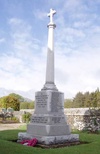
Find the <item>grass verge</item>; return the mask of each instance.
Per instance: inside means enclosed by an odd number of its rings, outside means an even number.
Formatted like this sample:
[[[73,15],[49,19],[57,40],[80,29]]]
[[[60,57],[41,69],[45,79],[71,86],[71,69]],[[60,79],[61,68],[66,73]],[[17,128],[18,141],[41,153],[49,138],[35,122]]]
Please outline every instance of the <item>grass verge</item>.
[[[45,149],[34,147],[29,147],[19,144],[15,142],[11,142],[11,140],[17,140],[18,132],[26,131],[25,130],[26,127],[24,126],[25,127],[20,127],[20,129],[14,130],[10,130],[0,131],[0,154],[100,154],[100,134],[89,134],[86,132],[76,132],[74,133],[79,133],[80,137],[80,141],[90,142],[88,144],[84,144],[78,145],[67,147],[51,149]]]

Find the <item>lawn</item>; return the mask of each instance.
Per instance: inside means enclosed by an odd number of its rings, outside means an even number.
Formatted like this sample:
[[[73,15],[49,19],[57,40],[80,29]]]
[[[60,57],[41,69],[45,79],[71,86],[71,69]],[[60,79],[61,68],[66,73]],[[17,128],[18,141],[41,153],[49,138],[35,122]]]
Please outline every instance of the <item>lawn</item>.
[[[19,132],[25,131],[25,127],[20,127],[20,131],[19,129],[17,130],[12,130],[0,131],[0,154],[100,154],[100,134],[89,134],[86,132],[82,133],[84,132],[76,132],[80,134],[80,141],[85,141],[89,142],[88,144],[84,144],[78,145],[67,147],[61,148],[49,149],[45,149],[33,147],[29,147],[19,144],[15,142],[10,141],[13,140],[17,140],[18,131]]]

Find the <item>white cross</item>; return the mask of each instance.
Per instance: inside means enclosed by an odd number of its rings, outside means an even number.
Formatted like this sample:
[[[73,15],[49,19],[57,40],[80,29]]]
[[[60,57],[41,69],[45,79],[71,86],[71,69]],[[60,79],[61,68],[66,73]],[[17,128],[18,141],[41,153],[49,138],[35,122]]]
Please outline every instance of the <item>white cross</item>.
[[[56,14],[56,11],[52,9],[50,9],[50,13],[46,16],[50,17],[50,23],[53,23],[53,15]]]

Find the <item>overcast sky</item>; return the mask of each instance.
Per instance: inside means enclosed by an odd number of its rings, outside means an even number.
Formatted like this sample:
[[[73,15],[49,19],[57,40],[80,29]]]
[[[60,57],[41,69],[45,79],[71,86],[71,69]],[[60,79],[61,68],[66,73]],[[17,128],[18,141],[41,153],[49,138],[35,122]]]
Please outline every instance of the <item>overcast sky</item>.
[[[49,23],[49,19],[46,14],[49,13],[50,8],[55,9],[57,13],[54,17],[54,21],[57,26],[54,32],[55,50],[55,83],[60,92],[61,91],[64,92],[66,98],[70,98],[74,97],[77,92],[95,91],[96,89],[100,87],[100,0],[0,0],[0,88],[19,90],[25,91],[33,89],[35,91],[39,91],[43,86],[45,82],[46,63],[47,45],[48,31],[47,24]]]

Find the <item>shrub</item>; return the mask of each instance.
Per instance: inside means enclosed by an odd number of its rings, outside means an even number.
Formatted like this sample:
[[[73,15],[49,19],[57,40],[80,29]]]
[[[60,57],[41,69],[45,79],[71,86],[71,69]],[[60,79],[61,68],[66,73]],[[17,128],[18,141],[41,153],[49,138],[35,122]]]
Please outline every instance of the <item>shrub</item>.
[[[19,123],[19,119],[16,117],[12,117],[11,121],[12,120],[14,122]]]
[[[30,123],[29,122],[31,118],[31,113],[27,112],[25,112],[22,116],[22,121],[26,123]]]

